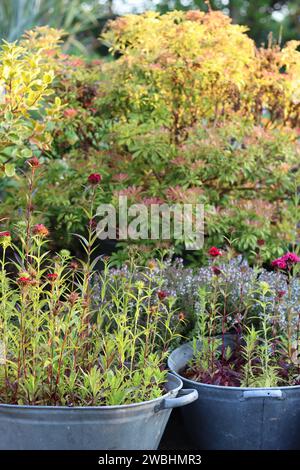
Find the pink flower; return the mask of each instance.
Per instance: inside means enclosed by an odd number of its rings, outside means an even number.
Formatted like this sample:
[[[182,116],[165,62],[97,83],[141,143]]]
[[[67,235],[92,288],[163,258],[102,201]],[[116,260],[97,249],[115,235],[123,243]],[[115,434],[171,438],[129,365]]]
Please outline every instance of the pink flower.
[[[292,252],[287,253],[281,257],[272,261],[271,265],[276,268],[284,270],[299,262],[300,262],[300,258],[297,254]]]
[[[276,259],[272,261],[271,265],[276,268],[284,270],[287,268],[287,265],[284,259],[283,258],[283,257]]]
[[[142,187],[131,186],[127,186],[129,187],[116,191],[114,191],[113,194],[116,197],[123,196],[127,196],[128,198],[138,200],[143,189]]]
[[[88,178],[88,182],[92,185],[98,185],[102,180],[102,176],[100,174],[96,173],[91,173],[93,174],[90,174]]]
[[[186,159],[183,156],[179,156],[175,158],[170,161],[173,164],[177,166],[181,166],[180,167],[187,164],[187,163]]]
[[[55,56],[54,55],[58,52],[54,49],[49,49],[44,52],[46,56],[47,55],[49,57]]]
[[[92,65],[103,65],[103,60],[99,59],[95,59],[92,61]]]
[[[143,198],[142,202],[146,205],[156,205],[163,204],[164,201],[161,198],[157,197],[149,197],[147,198]]]
[[[85,63],[83,59],[79,58],[72,58],[72,60],[70,60],[66,61],[66,64],[71,67],[75,68],[80,67],[85,65]],[[71,57],[73,56],[68,56]]]
[[[200,21],[203,17],[203,12],[196,10],[191,10],[186,13],[186,19],[190,21],[196,21],[194,22]]]
[[[209,249],[208,254],[213,257],[215,257],[222,256],[222,252],[216,247],[214,246]]]
[[[287,252],[283,257],[284,261],[288,264],[295,264],[299,262],[300,262],[300,258],[297,254],[292,252]]]

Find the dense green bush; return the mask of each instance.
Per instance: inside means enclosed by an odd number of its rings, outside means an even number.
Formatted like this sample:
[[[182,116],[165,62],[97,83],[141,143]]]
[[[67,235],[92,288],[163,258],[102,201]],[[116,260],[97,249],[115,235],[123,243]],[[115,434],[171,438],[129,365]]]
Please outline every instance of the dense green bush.
[[[152,12],[141,16],[131,15],[110,23],[103,39],[111,45],[111,50],[119,55],[116,61],[107,65],[107,74],[112,77],[106,87],[104,102],[114,120],[111,136],[117,153],[121,154],[119,170],[129,175],[127,185],[136,187],[137,199],[158,197],[164,200],[205,203],[206,212],[206,234],[210,242],[221,244],[224,236],[230,239],[234,247],[251,255],[257,248],[257,244],[265,247],[260,253],[266,260],[273,254],[280,253],[297,238],[297,204],[296,190],[299,179],[298,162],[299,149],[297,134],[299,123],[299,109],[298,82],[300,58],[296,42],[290,42],[282,49],[272,42],[265,48],[257,49],[242,27],[231,24],[230,19],[217,12],[174,12],[160,16]]]
[[[245,28],[230,24],[230,19],[218,12],[191,12],[160,15],[153,13],[126,16],[110,23],[102,39],[116,55],[114,62],[90,61],[61,54],[54,44],[47,48],[47,29],[34,40],[35,47],[42,43],[56,76],[52,86],[54,93],[48,100],[60,99],[62,109],[61,117],[52,128],[52,145],[41,154],[47,169],[40,178],[35,204],[45,223],[55,232],[53,237],[57,245],[71,242],[67,232],[84,232],[84,195],[81,190],[88,174],[97,170],[103,175],[102,188],[96,202],[117,202],[118,194],[126,194],[131,202],[199,202],[205,205],[205,227],[206,243],[220,245],[228,238],[232,247],[251,258],[259,256],[264,262],[281,253],[297,241],[299,162],[298,130],[300,117],[298,83],[300,59],[296,41],[289,43],[282,49],[274,44],[258,49],[245,33]],[[22,184],[17,177],[2,183],[2,212],[13,221],[16,209],[22,206]],[[149,242],[138,249],[151,254],[154,244]],[[164,242],[155,246],[170,246],[174,244]],[[184,244],[179,242],[177,252],[182,251]],[[192,253],[193,257],[203,256],[199,253]]]

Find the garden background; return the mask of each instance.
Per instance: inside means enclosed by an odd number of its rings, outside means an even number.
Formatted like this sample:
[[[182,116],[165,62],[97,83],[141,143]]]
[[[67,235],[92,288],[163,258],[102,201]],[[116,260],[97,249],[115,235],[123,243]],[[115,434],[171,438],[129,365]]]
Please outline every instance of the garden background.
[[[26,30],[38,25],[49,25],[56,28],[64,28],[71,36],[70,41],[75,48],[81,50],[83,41],[88,47],[90,52],[96,50],[96,53],[104,53],[97,41],[101,30],[108,19],[112,19],[119,15],[130,13],[140,13],[147,10],[155,10],[163,13],[174,10],[184,10],[203,9],[205,5],[205,0],[169,0],[73,0],[2,0],[0,8],[0,29],[1,37],[8,40],[15,40]],[[266,40],[270,31],[278,36],[282,27],[282,36],[284,41],[299,38],[300,26],[299,22],[300,6],[297,0],[288,1],[284,0],[211,0],[211,6],[231,16],[234,23],[245,25],[250,29],[249,35],[259,44]]]
[[[230,245],[233,250],[253,260],[265,263],[295,247],[298,239],[299,129],[299,56],[297,40],[299,36],[299,5],[297,1],[244,0],[184,1],[122,1],[4,0],[0,6],[0,34],[5,41],[19,41],[19,46],[4,45],[1,52],[3,86],[14,77],[11,95],[1,107],[1,178],[0,187],[1,209],[1,229],[12,228],[21,223],[26,193],[22,176],[28,157],[37,156],[45,163],[34,196],[34,207],[38,221],[49,227],[54,249],[68,248],[74,255],[80,255],[80,246],[75,244],[72,234],[85,232],[85,194],[82,188],[88,174],[97,171],[102,175],[102,190],[95,202],[116,203],[119,195],[127,195],[130,202],[157,203],[191,202],[205,204],[205,247]],[[184,240],[167,242],[130,244],[132,249],[151,259],[157,250],[172,249],[193,264],[203,260],[203,251],[185,252]],[[112,255],[120,265],[128,256],[128,244],[117,240],[102,244],[101,251]],[[152,23],[158,13],[169,13],[160,17],[156,37],[152,36]],[[129,13],[140,13],[151,10],[146,16],[122,16]]]
[[[1,1],[0,93],[0,449],[95,449],[157,448],[172,407],[194,403],[185,428],[191,429],[198,448],[299,449],[299,429],[300,345],[299,166],[300,94],[299,7],[296,2],[236,1],[173,2],[29,1]],[[127,196],[129,204],[146,206],[203,205],[205,213],[203,249],[188,250],[186,238],[121,240],[119,223],[114,239],[99,241],[97,207],[111,203],[118,211],[120,196]],[[62,421],[50,418],[47,428],[43,417],[56,411],[56,406],[63,407]],[[6,404],[16,412],[11,419],[1,419]],[[104,408],[105,426],[96,418],[91,428],[90,411],[100,417]],[[232,408],[227,408],[228,398],[220,400],[220,390],[232,394]],[[179,390],[186,379],[196,390]],[[142,412],[148,405],[154,424]],[[203,389],[210,385],[207,400],[203,402]],[[177,382],[168,370],[178,373]],[[229,418],[236,413],[235,427]],[[160,430],[157,417],[163,417]]]

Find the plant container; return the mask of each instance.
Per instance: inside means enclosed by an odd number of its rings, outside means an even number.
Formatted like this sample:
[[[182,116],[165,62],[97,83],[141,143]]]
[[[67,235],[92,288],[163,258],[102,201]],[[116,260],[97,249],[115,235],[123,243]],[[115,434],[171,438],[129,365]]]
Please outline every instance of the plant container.
[[[14,405],[0,404],[0,450],[127,450],[143,449],[155,450],[158,446],[173,408],[182,406],[193,402],[198,396],[196,390],[182,390],[182,380],[168,373],[168,381],[166,385],[166,394],[159,398],[144,402],[134,404],[117,406],[85,406],[79,407]]]
[[[193,357],[193,348],[191,343],[187,343],[174,350],[169,357],[168,362],[169,369],[179,378],[183,381],[184,388],[192,388],[198,391],[198,398],[192,405],[181,411],[183,425],[195,447],[202,450],[291,450],[300,449],[300,386],[292,386],[265,388],[251,388],[219,386],[206,384],[187,379],[181,375],[182,370]],[[200,342],[197,347],[202,347]],[[229,342],[233,339],[228,338]]]

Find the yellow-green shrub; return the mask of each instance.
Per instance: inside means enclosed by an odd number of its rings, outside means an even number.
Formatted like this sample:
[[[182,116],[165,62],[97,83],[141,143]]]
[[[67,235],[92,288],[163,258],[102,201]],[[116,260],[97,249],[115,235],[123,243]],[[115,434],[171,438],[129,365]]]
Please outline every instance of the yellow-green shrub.
[[[174,11],[163,15],[151,11],[142,15],[129,15],[110,22],[102,38],[110,47],[112,52],[119,55],[116,61],[108,65],[109,80],[105,84],[105,89],[110,91],[110,102],[114,104],[115,115],[124,120],[133,116],[140,121],[151,118],[162,122],[169,131],[172,141],[179,142],[186,138],[190,128],[199,122],[211,123],[215,126],[237,114],[247,118],[258,124],[278,126],[285,125],[299,126],[299,94],[300,54],[297,50],[298,42],[293,40],[281,48],[270,40],[268,47],[257,49],[254,43],[246,34],[246,27],[232,24],[230,18],[217,11],[202,12],[198,11],[181,12]]]
[[[17,158],[30,158],[35,151],[45,150],[49,149],[51,138],[49,123],[59,113],[60,101],[57,97],[52,105],[45,106],[45,99],[53,93],[51,87],[54,77],[54,71],[47,59],[47,44],[38,45],[31,41],[32,34],[28,33],[25,38],[17,43],[10,43],[4,42],[0,50],[0,163],[8,176],[14,173],[14,163]],[[54,46],[52,37],[49,43]],[[38,30],[32,35],[38,36]],[[43,40],[47,42],[45,33]]]
[[[246,27],[231,24],[229,18],[218,12],[205,13],[201,12],[181,12],[176,11],[163,15],[151,12],[140,15],[130,15],[110,23],[102,38],[111,46],[112,52],[122,54],[120,58],[109,67],[113,76],[112,91],[117,91],[123,83],[116,104],[127,117],[129,113],[149,113],[153,116],[163,118],[173,140],[178,142],[184,137],[188,128],[202,118],[215,120],[232,110],[231,97],[242,92],[245,86],[245,77],[253,73],[255,65],[255,49],[253,41],[245,35]]]

